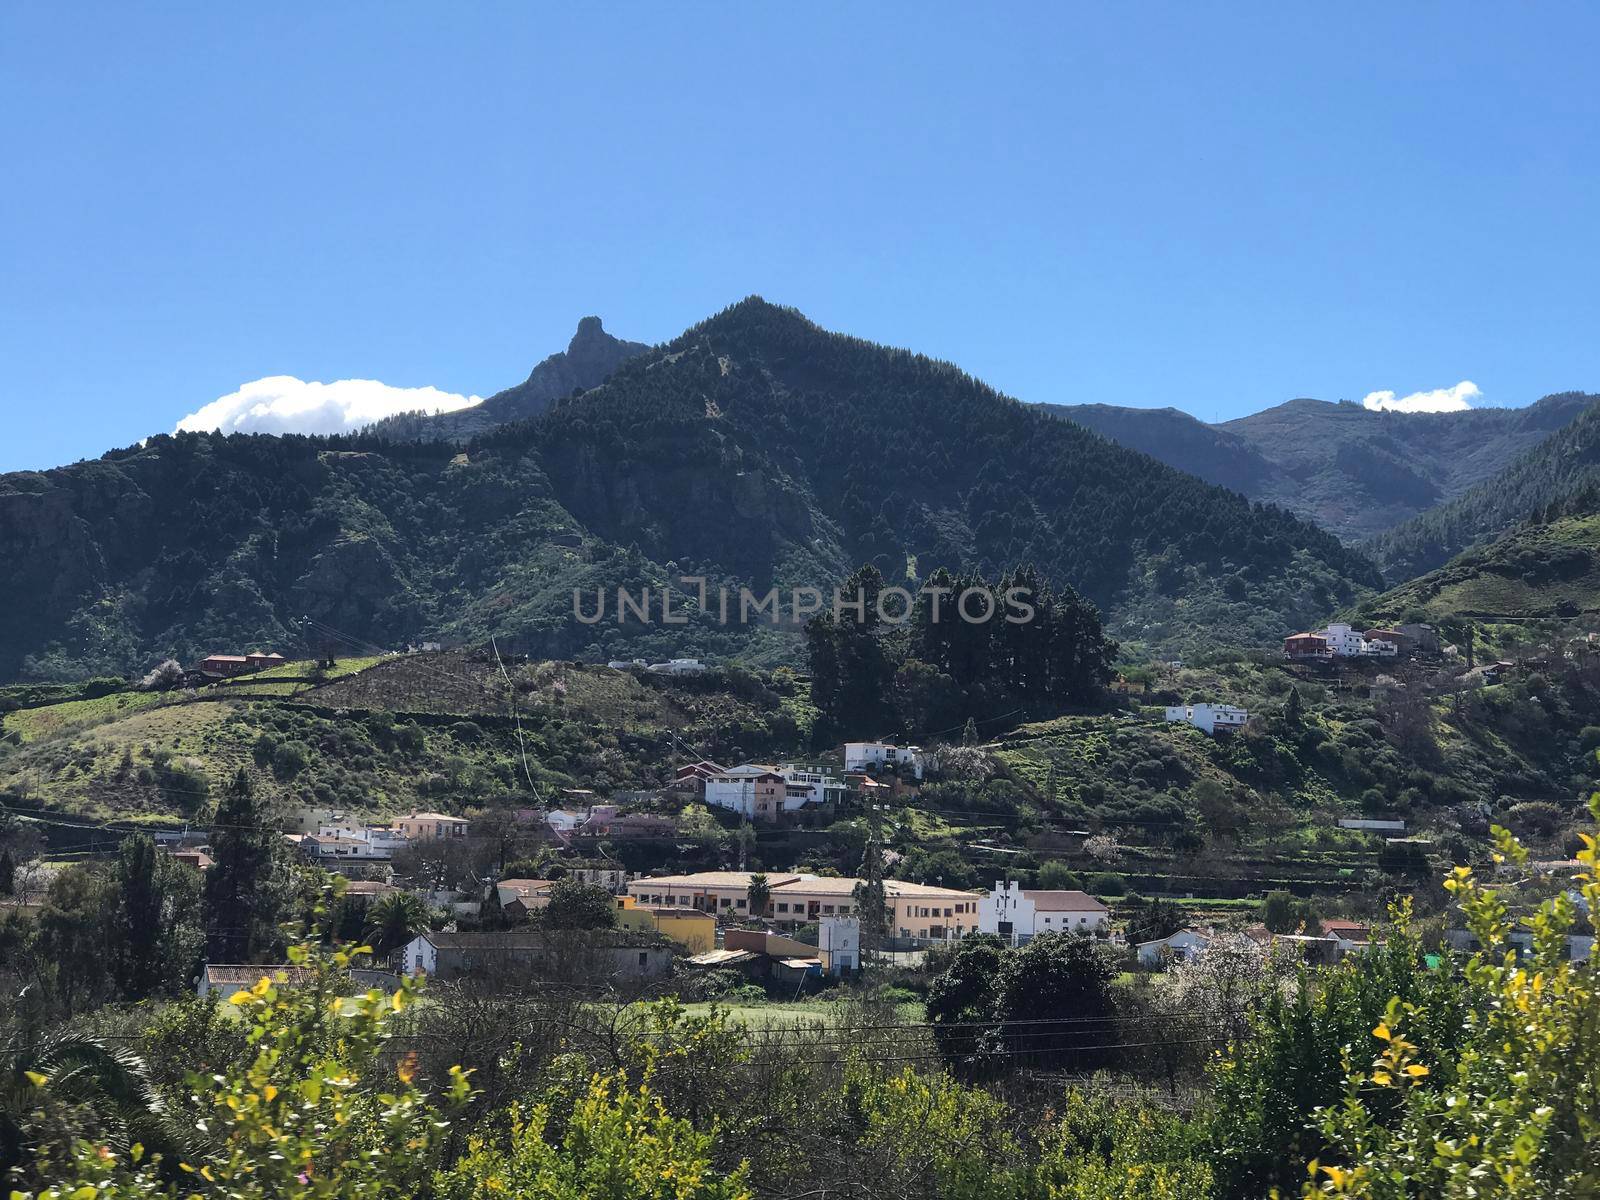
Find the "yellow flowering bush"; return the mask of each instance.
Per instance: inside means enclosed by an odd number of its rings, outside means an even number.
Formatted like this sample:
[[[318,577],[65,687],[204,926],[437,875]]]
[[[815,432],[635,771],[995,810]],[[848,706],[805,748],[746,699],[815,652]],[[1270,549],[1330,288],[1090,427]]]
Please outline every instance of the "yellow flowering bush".
[[[449,1127],[448,1111],[466,1100],[471,1090],[464,1072],[453,1071],[445,1097],[437,1105],[414,1086],[412,1064],[403,1059],[388,1087],[376,1074],[387,1018],[416,1001],[417,985],[406,979],[393,995],[375,990],[352,1000],[335,985],[359,949],[322,954],[304,946],[291,950],[291,961],[313,971],[310,984],[291,986],[267,976],[229,1001],[246,1023],[254,1057],[243,1071],[191,1078],[189,1106],[195,1114],[196,1152],[175,1166],[150,1160],[138,1145],[124,1158],[102,1146],[84,1145],[60,1173],[66,1177],[38,1194],[39,1200],[140,1200],[150,1197],[224,1197],[235,1200],[286,1196],[354,1200],[412,1194],[430,1177]],[[28,1193],[12,1192],[12,1200],[32,1200]]]
[[[544,1104],[511,1110],[509,1133],[503,1138],[473,1137],[463,1158],[435,1179],[435,1194],[442,1200],[746,1200],[745,1168],[726,1173],[715,1170],[711,1162],[715,1132],[698,1132],[688,1120],[672,1117],[646,1084],[633,1087],[620,1075],[595,1077],[575,1105],[558,1145],[546,1138],[549,1110]]]
[[[1584,834],[1573,891],[1548,899],[1521,926],[1531,934],[1531,950],[1520,955],[1511,935],[1515,930],[1504,895],[1480,882],[1469,868],[1456,868],[1446,881],[1480,946],[1463,965],[1465,983],[1484,999],[1468,1008],[1463,1049],[1453,1058],[1430,1063],[1404,1033],[1425,1016],[1410,1005],[1392,1003],[1386,1018],[1371,1031],[1378,1051],[1370,1066],[1351,1070],[1344,1103],[1325,1114],[1324,1128],[1333,1150],[1311,1165],[1304,1195],[1400,1199],[1541,1200],[1600,1196],[1600,962],[1593,954],[1574,960],[1569,956],[1568,935],[1600,936],[1600,871],[1595,834]],[[1505,830],[1496,828],[1497,861],[1525,867],[1529,855]],[[1383,1123],[1374,1114],[1398,1106],[1398,1119]],[[1590,810],[1600,830],[1599,794],[1591,800]]]

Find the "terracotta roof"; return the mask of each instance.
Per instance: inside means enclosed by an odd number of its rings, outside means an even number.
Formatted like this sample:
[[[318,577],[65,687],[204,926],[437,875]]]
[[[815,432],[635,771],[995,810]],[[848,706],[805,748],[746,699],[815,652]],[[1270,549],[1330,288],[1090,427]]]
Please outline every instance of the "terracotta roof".
[[[681,888],[748,888],[753,872],[711,871],[685,875],[649,877],[634,881],[629,887],[659,886]],[[776,888],[800,877],[791,873],[779,873],[767,872],[769,886]]]
[[[1025,890],[1021,893],[1034,903],[1036,910],[1053,912],[1068,911],[1091,911],[1105,913],[1110,911],[1108,907],[1081,890]]]
[[[421,935],[437,949],[486,950],[535,950],[576,943],[585,943],[608,947],[647,947],[667,944],[659,936],[615,930],[591,930],[587,931],[471,932],[432,932]]]
[[[538,892],[548,890],[554,881],[545,879],[502,879],[495,884],[499,888],[506,888],[514,890],[518,895],[526,896]]]
[[[205,968],[205,979],[214,985],[235,984],[252,987],[261,979],[265,977],[277,982],[300,984],[311,982],[316,978],[316,972],[309,968],[288,964],[207,964]]]

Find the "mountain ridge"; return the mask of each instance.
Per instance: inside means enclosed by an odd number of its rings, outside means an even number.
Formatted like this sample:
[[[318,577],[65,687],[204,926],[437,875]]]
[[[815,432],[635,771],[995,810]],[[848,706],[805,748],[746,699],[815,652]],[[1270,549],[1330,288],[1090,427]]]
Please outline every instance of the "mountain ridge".
[[[620,339],[605,331],[600,316],[583,316],[566,349],[551,354],[537,364],[523,382],[497,392],[473,407],[440,414],[402,413],[375,423],[369,430],[375,435],[400,440],[421,439],[464,440],[502,424],[534,418],[558,400],[598,386],[624,363],[650,349],[647,344]]]
[[[1184,470],[1286,508],[1332,531],[1348,542],[1359,543],[1458,496],[1575,419],[1586,406],[1579,393],[1556,393],[1522,408],[1481,408],[1452,413],[1401,413],[1369,410],[1355,403],[1296,398],[1249,415],[1211,426],[1185,414],[1189,422],[1175,421],[1169,409],[1135,409],[1096,405],[1050,406],[1052,415],[1078,422]],[[1220,477],[1231,470],[1234,481]]]
[[[793,657],[782,631],[726,629],[698,610],[689,629],[584,627],[572,619],[572,589],[657,584],[690,573],[735,586],[828,586],[869,560],[890,579],[971,568],[993,576],[1028,561],[1055,584],[1075,587],[1111,615],[1117,635],[1181,647],[1225,625],[1234,636],[1262,641],[1358,598],[1381,581],[1366,557],[1283,511],[1244,500],[1071,424],[1050,420],[941,361],[820,329],[798,313],[752,297],[623,364],[600,386],[458,443],[362,435],[338,438],[169,435],[71,467],[0,477],[0,593],[19,598],[12,621],[0,631],[0,677],[127,673],[169,654],[182,658],[230,646],[306,643],[306,619],[368,644],[506,635],[533,652],[591,658],[627,649]]]
[[[1419,576],[1440,567],[1459,554],[1492,541],[1544,509],[1569,505],[1577,494],[1600,484],[1600,395],[1573,392],[1550,397],[1580,406],[1579,416],[1515,458],[1500,471],[1446,503],[1419,515],[1366,543],[1390,579],[1397,581]]]

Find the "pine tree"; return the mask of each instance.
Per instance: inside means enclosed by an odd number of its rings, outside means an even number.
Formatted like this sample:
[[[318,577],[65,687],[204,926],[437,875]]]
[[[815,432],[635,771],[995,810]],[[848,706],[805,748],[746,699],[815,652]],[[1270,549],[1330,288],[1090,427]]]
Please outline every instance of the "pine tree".
[[[153,839],[146,834],[127,837],[121,844],[115,873],[118,885],[116,910],[112,916],[111,969],[117,975],[124,994],[130,998],[143,998],[153,991],[151,981],[160,969],[158,948],[161,930],[161,897],[156,880],[156,849]]]
[[[208,959],[212,962],[247,962],[270,938],[276,911],[270,887],[276,833],[269,827],[249,775],[240,767],[220,802],[211,836],[213,864],[207,874],[205,889]]]
[[[860,967],[864,971],[882,947],[890,931],[886,892],[882,875],[882,854],[876,808],[868,810],[869,834],[860,869],[860,881],[853,890],[852,897],[859,925]]]

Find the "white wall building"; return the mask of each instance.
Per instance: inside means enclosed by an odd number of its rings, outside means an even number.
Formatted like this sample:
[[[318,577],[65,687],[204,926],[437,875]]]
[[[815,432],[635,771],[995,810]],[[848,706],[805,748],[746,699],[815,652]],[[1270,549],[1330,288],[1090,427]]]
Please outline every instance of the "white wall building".
[[[819,923],[819,951],[823,972],[828,975],[854,975],[860,968],[860,932],[858,919],[854,917],[822,917]]]
[[[1165,718],[1168,723],[1185,722],[1213,736],[1218,730],[1230,732],[1243,728],[1249,719],[1247,710],[1235,706],[1203,704],[1170,706],[1165,709]]]
[[[391,827],[383,826],[370,827],[342,825],[320,827],[317,833],[304,836],[300,841],[302,852],[311,859],[324,862],[334,860],[380,862],[390,860],[396,851],[406,845],[409,839]]]
[[[1084,892],[1072,890],[1024,890],[1014,881],[996,882],[990,893],[978,901],[978,932],[995,934],[1016,945],[1042,933],[1065,932],[1095,935],[1108,933],[1110,912],[1107,907]]]
[[[1344,623],[1335,623],[1318,632],[1327,640],[1329,649],[1335,656],[1360,656],[1365,639],[1361,632]]]
[[[647,668],[651,673],[678,676],[703,674],[707,668],[700,660],[692,658],[674,658],[665,662],[652,664]]]
[[[1346,829],[1385,832],[1404,833],[1406,828],[1406,822],[1402,819],[1358,818],[1341,818],[1338,822],[1339,827]]]
[[[843,782],[815,769],[796,764],[773,766],[761,764],[743,764],[706,778],[704,797],[706,804],[734,811],[753,821],[770,820],[813,804],[837,802],[847,790]]]
[[[801,764],[779,764],[778,773],[784,778],[786,786],[785,811],[792,811],[808,804],[822,804],[840,801],[848,790],[844,782],[817,768]]]
[[[1138,943],[1136,947],[1139,964],[1148,967],[1157,967],[1169,962],[1177,961],[1186,962],[1191,961],[1210,946],[1210,938],[1195,930],[1185,929],[1176,932],[1164,938]]]
[[[587,814],[561,809],[553,809],[545,814],[545,822],[549,828],[559,833],[570,833],[587,819]]]
[[[924,771],[924,756],[920,747],[911,746],[901,747],[890,743],[874,742],[846,742],[843,747],[844,767],[846,771],[862,771],[872,767],[896,770],[902,765],[910,763],[916,778],[921,779]]]
[[[1397,642],[1381,639],[1368,640],[1362,632],[1345,623],[1333,623],[1317,633],[1327,640],[1329,650],[1334,656],[1355,657],[1362,656],[1395,657],[1400,652]]]

